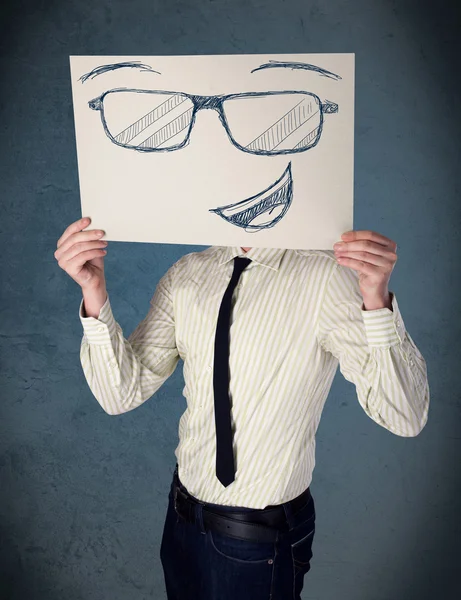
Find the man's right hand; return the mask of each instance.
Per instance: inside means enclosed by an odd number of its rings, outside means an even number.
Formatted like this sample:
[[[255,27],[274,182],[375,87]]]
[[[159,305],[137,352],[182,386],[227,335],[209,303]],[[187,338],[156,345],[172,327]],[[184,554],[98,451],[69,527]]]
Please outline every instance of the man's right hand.
[[[59,266],[81,287],[85,301],[86,315],[98,317],[99,310],[104,303],[107,296],[104,269],[104,257],[106,253],[104,249],[107,245],[106,241],[100,239],[105,233],[99,230],[81,231],[90,224],[91,219],[83,218],[69,225],[57,242],[57,249],[54,254]]]

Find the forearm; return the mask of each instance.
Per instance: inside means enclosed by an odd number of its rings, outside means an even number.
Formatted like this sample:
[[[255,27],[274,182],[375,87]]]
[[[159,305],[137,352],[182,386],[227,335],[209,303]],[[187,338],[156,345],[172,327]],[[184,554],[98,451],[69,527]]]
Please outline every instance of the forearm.
[[[365,323],[369,354],[368,368],[372,370],[367,378],[368,382],[360,386],[362,398],[361,403],[372,418],[391,431],[401,436],[415,436],[421,431],[427,420],[429,400],[429,392],[426,363],[421,353],[406,330],[394,294],[389,292],[389,305],[383,306],[386,300],[364,298],[362,317]],[[379,309],[390,309],[393,314]]]
[[[150,368],[143,363],[146,359],[138,354],[124,337],[121,329],[117,328],[116,332],[111,334],[110,343],[90,343],[84,335],[81,343],[80,358],[82,367],[86,381],[93,394],[105,412],[111,415],[116,415],[131,411],[153,396],[175,369],[178,359],[174,350],[163,352],[162,360]]]
[[[366,369],[361,373],[354,376],[359,401],[365,411],[373,420],[393,433],[405,437],[413,437],[419,434],[427,422],[430,395],[429,390],[426,365],[423,357],[415,346],[406,340],[404,344],[386,348],[373,348]]]
[[[109,296],[100,308],[96,305],[103,302],[103,294],[98,298],[97,293],[89,296],[90,302],[94,302],[96,316],[90,315],[86,317],[82,314],[84,300],[82,300],[80,316],[84,330],[80,355],[84,375],[93,394],[105,411],[109,414],[121,414],[137,407],[153,395],[174,370],[179,359],[175,341],[174,323],[160,303],[163,295],[159,293],[149,312],[128,339],[124,337],[122,329],[113,316]]]
[[[333,273],[323,300],[317,333],[318,338],[324,348],[333,354],[340,362],[341,371],[345,378],[356,385],[359,401],[368,416],[397,435],[412,437],[420,432],[426,422],[429,397],[426,367],[424,359],[406,330],[395,294],[389,291],[389,299],[393,305],[384,306],[388,299],[384,296],[389,290],[382,290],[373,297],[369,293],[364,297],[358,288],[357,277],[353,271],[337,268]],[[325,320],[322,314],[329,315]]]

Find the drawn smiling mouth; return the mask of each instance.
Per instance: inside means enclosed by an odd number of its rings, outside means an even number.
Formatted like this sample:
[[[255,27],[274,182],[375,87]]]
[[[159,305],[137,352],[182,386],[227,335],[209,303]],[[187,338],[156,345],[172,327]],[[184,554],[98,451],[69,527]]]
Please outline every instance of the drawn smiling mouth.
[[[291,204],[293,195],[293,185],[290,162],[281,177],[267,188],[258,194],[239,202],[209,210],[209,212],[214,212],[231,224],[246,229],[244,230],[249,233],[272,227],[281,220],[288,210]]]

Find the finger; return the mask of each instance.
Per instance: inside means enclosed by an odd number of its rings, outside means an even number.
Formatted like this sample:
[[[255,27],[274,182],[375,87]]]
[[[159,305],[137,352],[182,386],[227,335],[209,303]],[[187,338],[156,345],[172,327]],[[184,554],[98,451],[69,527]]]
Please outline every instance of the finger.
[[[367,230],[358,230],[344,233],[341,237],[347,241],[368,240],[372,241],[387,247],[396,249],[397,246],[394,241],[387,237],[383,235],[373,231]]]
[[[100,258],[106,255],[106,249],[93,249],[95,248],[81,252],[71,259],[67,261],[65,271],[70,275],[74,274],[78,274],[85,263],[95,258]]]
[[[62,235],[59,239],[57,243],[57,248],[59,248],[66,240],[71,235],[82,230],[90,224],[91,220],[87,216],[75,222],[68,226]]]
[[[69,264],[73,261],[75,257],[82,255],[89,251],[101,250],[106,248],[108,242],[101,240],[95,241],[89,241],[81,242],[71,245],[59,258],[58,262],[59,266],[65,270],[67,270]],[[87,258],[81,261],[82,266],[87,259]]]
[[[69,249],[76,245],[86,242],[95,240],[99,242],[104,235],[104,231],[100,230],[90,230],[86,231],[79,231],[70,234],[54,253],[55,258],[59,260],[62,257],[66,254]]]
[[[355,259],[347,257],[338,257],[338,263],[342,266],[347,267],[364,274],[371,275],[376,275],[376,271],[377,267],[376,266],[365,261]]]
[[[348,242],[343,242],[344,247],[339,249],[334,249],[335,253],[340,252],[340,253],[354,251],[354,252],[361,251],[367,252],[373,254],[381,255],[386,257],[390,260],[396,259],[397,257],[395,253],[392,249],[387,248],[380,244],[370,240],[360,240],[356,241]]]
[[[386,268],[392,265],[392,261],[381,255],[362,251],[356,252],[350,252],[348,251],[344,253],[342,251],[338,256],[338,261],[342,264],[346,264],[344,259],[348,259],[364,263],[377,267],[384,267]]]

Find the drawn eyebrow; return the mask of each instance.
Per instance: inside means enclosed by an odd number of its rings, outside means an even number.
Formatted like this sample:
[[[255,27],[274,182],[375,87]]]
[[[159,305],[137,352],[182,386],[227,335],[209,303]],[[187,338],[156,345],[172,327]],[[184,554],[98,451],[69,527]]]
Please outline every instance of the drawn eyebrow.
[[[82,83],[86,82],[88,79],[92,79],[98,76],[107,72],[122,68],[135,68],[140,70],[145,71],[161,74],[161,73],[153,69],[148,65],[143,64],[138,61],[134,61],[132,62],[123,62],[111,64],[103,65],[97,67],[88,73],[79,78]]]
[[[315,72],[322,76],[337,80],[343,79],[340,76],[320,67],[308,63],[296,62],[287,62],[270,60],[268,63],[263,64],[256,68],[251,71],[251,73],[261,70],[271,68],[281,68],[296,69],[307,70]]]

